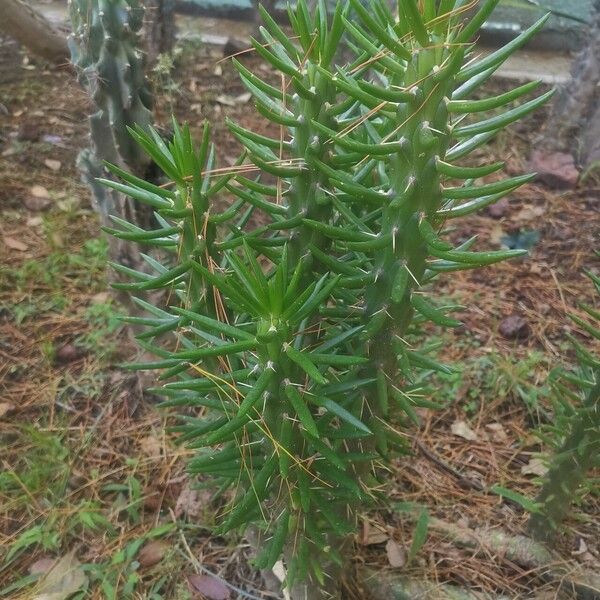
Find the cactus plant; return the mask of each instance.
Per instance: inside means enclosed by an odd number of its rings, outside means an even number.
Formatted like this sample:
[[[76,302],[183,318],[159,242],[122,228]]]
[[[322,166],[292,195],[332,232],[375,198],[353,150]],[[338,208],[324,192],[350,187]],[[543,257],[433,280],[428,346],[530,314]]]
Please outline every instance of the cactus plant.
[[[455,244],[442,238],[445,222],[476,212],[531,180],[531,175],[477,182],[501,170],[504,163],[464,166],[456,164],[511,123],[542,105],[552,93],[522,102],[537,86],[531,83],[494,97],[469,101],[501,64],[545,23],[544,18],[505,47],[481,59],[473,55],[472,38],[498,2],[489,0],[464,24],[461,0],[400,0],[396,17],[385,0],[374,0],[369,11],[357,0],[338,4],[330,18],[322,0],[311,15],[304,0],[289,11],[291,38],[263,11],[263,42],[253,41],[256,52],[282,74],[282,87],[271,86],[238,62],[241,79],[253,95],[258,112],[281,131],[273,139],[229,122],[230,131],[244,144],[246,162],[212,183],[217,170],[205,167],[207,141],[197,153],[179,128],[169,145],[152,132],[135,135],[176,187],[156,187],[113,167],[126,183],[104,182],[155,209],[161,229],[143,232],[120,221],[116,236],[171,249],[171,260],[162,263],[150,258],[151,274],[118,267],[134,281],[120,286],[132,291],[166,287],[175,293],[171,308],[161,309],[145,304],[151,316],[135,320],[149,329],[139,337],[144,348],[157,354],[156,362],[131,364],[130,369],[159,369],[164,385],[153,390],[167,397],[166,406],[187,408],[178,431],[197,453],[189,465],[190,472],[212,477],[235,490],[235,502],[223,513],[218,531],[223,533],[253,524],[262,531],[262,551],[255,563],[269,569],[283,555],[287,571],[286,584],[293,598],[339,597],[341,565],[347,564],[349,543],[360,509],[382,499],[385,466],[393,455],[408,452],[402,430],[418,419],[416,406],[432,406],[426,380],[431,371],[449,370],[430,355],[435,347],[425,343],[419,325],[427,321],[446,328],[459,323],[432,299],[428,284],[443,273],[489,265],[524,254],[513,250],[474,251],[475,238]],[[332,58],[343,34],[357,55],[351,64],[336,67]],[[231,208],[219,214],[210,200],[216,192],[226,190],[237,199]],[[250,213],[257,210],[267,214],[269,223],[253,231],[246,227]],[[277,178],[274,185],[260,178],[263,171]],[[477,116],[485,111],[500,111],[482,120]],[[227,221],[245,206],[237,223]],[[211,307],[206,304],[207,293],[216,300]],[[172,333],[173,343],[165,343],[166,332]]]
[[[80,83],[88,92],[96,108],[90,119],[91,147],[82,151],[77,160],[83,179],[92,190],[92,202],[104,225],[109,224],[109,215],[116,215],[144,226],[150,225],[151,211],[137,206],[118,192],[99,185],[96,180],[108,174],[102,162],[107,161],[144,177],[149,164],[148,158],[129,134],[127,128],[136,125],[146,129],[152,122],[152,96],[144,73],[144,56],[141,50],[139,33],[143,23],[144,8],[140,0],[70,0],[70,13],[73,31],[68,40],[72,61],[77,70]],[[139,265],[138,253],[131,244],[126,245],[112,241],[111,250],[112,257],[133,266]]]
[[[556,451],[551,459],[549,470],[537,499],[537,510],[530,516],[529,531],[534,538],[540,541],[549,541],[556,533],[578,495],[589,471],[600,464],[600,358],[571,335],[571,340],[580,366],[572,371],[559,370],[552,381],[555,394],[555,421],[544,436],[545,440],[555,441]],[[589,321],[570,314],[571,319],[594,340],[600,340],[600,313],[592,307],[582,304],[581,309],[589,316]],[[600,278],[591,273],[587,273],[599,293],[600,291]]]

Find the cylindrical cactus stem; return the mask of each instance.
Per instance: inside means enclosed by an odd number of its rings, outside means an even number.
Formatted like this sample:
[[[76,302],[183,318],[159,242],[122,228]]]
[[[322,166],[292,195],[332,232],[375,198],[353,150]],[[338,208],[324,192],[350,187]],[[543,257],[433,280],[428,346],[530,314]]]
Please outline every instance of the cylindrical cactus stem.
[[[550,467],[541,490],[536,500],[539,505],[539,510],[531,516],[528,526],[529,531],[533,538],[539,541],[549,541],[554,537],[569,511],[579,488],[591,468],[598,463],[600,448],[600,373],[596,373],[596,384],[587,394],[584,405],[575,414],[571,431],[561,447],[551,460]]]
[[[111,215],[131,220],[143,228],[152,224],[153,212],[148,206],[135,206],[131,201],[114,190],[108,192],[96,184],[96,178],[109,176],[103,163],[108,162],[132,171],[140,177],[145,177],[150,160],[130,136],[127,128],[136,125],[146,129],[152,122],[152,97],[144,72],[144,61],[138,33],[142,24],[143,8],[136,0],[70,0],[70,13],[73,32],[69,38],[71,59],[78,72],[79,80],[95,103],[97,111],[90,116],[91,148],[83,150],[77,162],[83,178],[92,191],[92,203],[99,214],[103,225],[112,227]],[[131,267],[141,268],[143,264],[139,248],[131,244],[124,244],[115,239],[110,239],[110,256],[117,261],[124,261]]]
[[[326,222],[332,214],[331,199],[328,195],[327,177],[310,163],[312,158],[322,159],[331,153],[321,134],[313,124],[313,120],[331,127],[334,121],[326,115],[326,107],[335,99],[336,91],[332,84],[320,73],[312,61],[308,60],[304,68],[303,87],[308,88],[313,98],[303,98],[295,93],[293,99],[293,113],[297,116],[298,125],[295,129],[292,144],[292,155],[306,161],[302,172],[293,181],[286,198],[290,217],[299,215],[305,218]],[[327,240],[313,229],[301,225],[294,230],[290,238],[289,248],[291,264],[296,264],[306,253],[311,242],[322,249]]]
[[[366,329],[376,321],[382,321],[379,330],[371,341],[369,353],[374,368],[382,372],[386,385],[396,385],[402,377],[397,356],[404,351],[404,337],[412,321],[413,309],[412,296],[418,292],[423,280],[429,254],[427,242],[420,229],[420,221],[428,215],[433,220],[443,200],[440,178],[436,168],[436,157],[444,154],[448,144],[448,119],[444,98],[451,81],[435,81],[432,75],[432,65],[436,64],[435,50],[421,49],[408,65],[402,81],[391,80],[391,84],[413,89],[413,100],[399,106],[397,127],[390,125],[391,131],[385,141],[397,140],[402,148],[394,155],[390,156],[388,166],[390,188],[388,194],[390,201],[382,208],[381,235],[390,237],[391,241],[387,247],[373,256],[377,278],[366,294]],[[383,415],[374,414],[374,422]]]

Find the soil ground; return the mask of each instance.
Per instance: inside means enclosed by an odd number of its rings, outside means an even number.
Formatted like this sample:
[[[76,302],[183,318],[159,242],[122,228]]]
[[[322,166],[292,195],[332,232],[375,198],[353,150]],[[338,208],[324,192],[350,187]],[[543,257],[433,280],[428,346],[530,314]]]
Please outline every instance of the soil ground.
[[[197,489],[184,470],[187,452],[163,428],[174,420],[141,390],[138,380],[119,369],[119,363],[136,357],[136,349],[116,318],[119,311],[107,289],[106,248],[85,187],[80,184],[74,160],[87,141],[88,100],[70,71],[49,70],[27,58],[8,42],[0,47],[0,428],[0,595],[9,598],[33,598],[32,581],[58,557],[76,556],[85,580],[85,598],[200,598],[193,573],[214,573],[236,589],[230,597],[268,598],[260,578],[248,564],[250,549],[244,541],[211,537],[210,532],[224,501],[211,487]],[[457,241],[478,233],[481,247],[498,247],[503,243],[535,242],[528,257],[494,269],[456,274],[437,285],[437,293],[465,306],[460,316],[466,325],[452,334],[430,333],[441,342],[443,360],[463,367],[460,374],[439,379],[437,398],[446,407],[439,411],[421,411],[421,427],[408,432],[414,456],[397,460],[389,472],[389,507],[362,516],[355,557],[357,564],[405,575],[465,586],[477,594],[502,594],[510,598],[568,598],[538,570],[525,568],[501,554],[488,554],[480,547],[461,550],[433,526],[412,563],[402,565],[416,532],[409,508],[427,507],[430,516],[466,527],[483,527],[521,534],[528,516],[521,508],[486,490],[496,484],[532,498],[549,449],[532,431],[553,418],[547,378],[555,367],[573,360],[565,336],[574,329],[566,317],[582,300],[598,307],[583,269],[599,270],[592,253],[598,242],[600,188],[590,181],[565,194],[533,184],[511,195],[500,209],[459,221],[449,237]],[[170,112],[193,125],[196,134],[203,119],[210,121],[221,166],[231,165],[240,149],[222,124],[227,115],[251,129],[264,130],[230,64],[219,52],[206,47],[186,48],[175,70],[156,73],[158,121],[167,127]],[[591,492],[583,496],[555,546],[556,560],[574,572],[600,569],[600,501]],[[503,157],[510,175],[525,171],[528,153],[545,116],[542,111],[498,138],[480,157]],[[522,320],[518,335],[505,337],[507,316]],[[269,70],[252,56],[244,57],[251,67],[271,77]],[[348,599],[365,597],[354,584],[349,584]]]

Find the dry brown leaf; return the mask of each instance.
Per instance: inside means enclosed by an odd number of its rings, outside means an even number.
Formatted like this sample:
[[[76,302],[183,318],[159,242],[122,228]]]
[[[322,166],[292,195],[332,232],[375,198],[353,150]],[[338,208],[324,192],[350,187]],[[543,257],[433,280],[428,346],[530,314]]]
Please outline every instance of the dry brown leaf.
[[[486,429],[490,432],[490,437],[495,441],[500,442],[505,442],[508,438],[506,432],[503,427],[500,423],[490,423],[485,425]]]
[[[389,563],[391,567],[396,568],[401,568],[405,566],[407,559],[407,555],[405,549],[401,546],[395,541],[389,538],[386,545],[386,551]]]
[[[8,236],[5,236],[3,239],[4,244],[11,250],[21,251],[25,251],[29,248],[24,242]]]
[[[519,211],[515,216],[515,219],[527,221],[536,221],[547,212],[545,206],[526,206]]]
[[[206,490],[198,490],[192,489],[189,482],[187,482],[182,489],[176,502],[175,511],[174,510],[176,518],[179,518],[184,515],[192,518],[196,518],[202,515],[204,508],[208,503],[210,499],[210,493]]]
[[[367,521],[363,521],[363,525],[360,538],[360,544],[367,546],[380,544],[387,541],[389,537],[386,531],[382,528],[373,525]]]
[[[524,465],[521,469],[521,473],[525,475],[534,475],[542,477],[548,472],[548,468],[544,460],[540,458],[532,458],[527,465]]]
[[[37,593],[32,600],[66,600],[84,586],[87,581],[87,579],[79,562],[74,555],[74,551],[71,552],[59,559],[40,581],[37,587]]]
[[[276,578],[282,583],[285,581],[287,574],[285,567],[281,559],[274,564],[272,571]],[[281,590],[284,600],[291,600],[291,596],[287,587]]]
[[[191,592],[199,592],[205,598],[209,600],[228,600],[231,596],[230,589],[219,579],[214,576],[193,574],[187,577],[188,584]]]
[[[571,552],[571,555],[575,556],[582,555],[588,552],[588,547],[584,539],[583,538],[579,538],[579,545],[578,550],[574,551]]]
[[[478,439],[477,434],[470,428],[466,422],[462,421],[455,421],[451,426],[451,433],[469,441],[474,441]]]
[[[141,567],[150,567],[160,562],[164,557],[170,546],[167,542],[159,540],[153,540],[148,542],[142,547],[137,556],[137,559]]]
[[[162,445],[160,439],[153,435],[151,435],[140,439],[139,443],[142,451],[146,456],[153,458],[160,458],[162,451]]]
[[[28,570],[31,575],[41,575],[47,573],[56,563],[57,559],[49,557],[42,557],[30,565]]]
[[[7,402],[0,402],[0,418],[1,418],[6,415],[11,411],[14,410],[15,406],[11,403]]]
[[[490,242],[496,245],[500,245],[502,238],[506,236],[506,233],[501,225],[495,225],[492,229],[490,233]]]

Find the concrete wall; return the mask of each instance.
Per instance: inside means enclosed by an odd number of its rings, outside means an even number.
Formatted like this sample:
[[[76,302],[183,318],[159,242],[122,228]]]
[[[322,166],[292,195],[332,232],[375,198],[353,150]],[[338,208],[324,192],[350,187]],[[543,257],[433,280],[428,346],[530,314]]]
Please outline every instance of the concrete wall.
[[[521,8],[527,4],[527,0],[502,0],[483,33],[482,41],[496,44],[512,38],[544,14],[545,10],[533,6]],[[587,28],[583,23],[569,19],[553,16],[549,21],[543,32],[538,35],[532,46],[539,48],[558,50],[576,50],[584,43]],[[239,19],[251,19],[253,14],[251,0],[176,0],[178,12],[190,14],[209,14]],[[591,11],[592,0],[536,0],[540,4],[569,14],[581,21],[588,21]],[[286,3],[281,2],[282,9]]]

